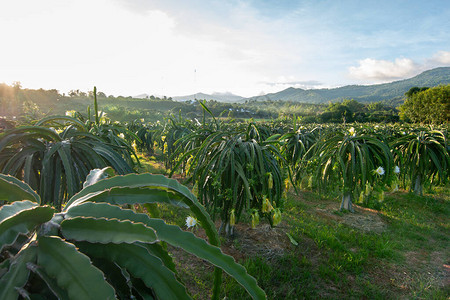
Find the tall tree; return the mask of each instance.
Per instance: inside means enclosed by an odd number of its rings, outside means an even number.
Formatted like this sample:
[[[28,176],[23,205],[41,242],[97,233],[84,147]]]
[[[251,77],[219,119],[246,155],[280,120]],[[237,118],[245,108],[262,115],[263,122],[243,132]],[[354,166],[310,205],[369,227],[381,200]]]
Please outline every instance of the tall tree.
[[[412,88],[405,94],[407,98],[402,106],[400,106],[400,119],[414,122],[439,124],[450,121],[450,85],[445,85],[432,88]]]

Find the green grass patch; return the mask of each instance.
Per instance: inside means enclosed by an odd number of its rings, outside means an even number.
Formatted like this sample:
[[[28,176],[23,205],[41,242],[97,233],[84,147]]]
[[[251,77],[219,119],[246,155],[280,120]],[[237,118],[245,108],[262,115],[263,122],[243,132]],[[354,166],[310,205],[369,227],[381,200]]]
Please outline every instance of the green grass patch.
[[[409,193],[397,193],[388,195],[382,205],[378,214],[386,223],[386,230],[381,233],[365,231],[355,226],[349,226],[339,220],[349,214],[334,210],[329,212],[330,218],[316,212],[325,210],[332,202],[312,193],[307,193],[301,197],[289,197],[286,203],[283,217],[290,229],[288,233],[300,245],[279,259],[269,261],[262,257],[250,257],[242,262],[265,290],[269,299],[330,298],[354,298],[385,299],[402,297],[420,299],[446,299],[449,290],[442,287],[442,282],[437,279],[442,272],[442,265],[433,262],[432,253],[438,253],[444,260],[449,257],[449,234],[448,230],[449,200],[449,188],[441,194],[419,197]],[[229,279],[225,287],[224,295],[231,299],[246,299],[245,292]],[[421,270],[421,264],[428,266]],[[397,287],[393,282],[401,282]],[[423,257],[417,257],[419,251]],[[405,273],[398,275],[399,270]]]
[[[140,162],[140,166],[137,167],[137,172],[139,173],[143,173],[160,174],[167,175],[167,170],[165,169],[163,164],[160,159],[159,159],[155,156],[148,156],[141,153],[139,153],[138,156]]]

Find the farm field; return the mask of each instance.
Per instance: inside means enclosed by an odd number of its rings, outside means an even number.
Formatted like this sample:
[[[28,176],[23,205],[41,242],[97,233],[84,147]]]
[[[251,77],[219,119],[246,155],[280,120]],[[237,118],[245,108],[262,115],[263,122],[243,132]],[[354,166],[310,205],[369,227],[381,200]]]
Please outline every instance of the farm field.
[[[252,230],[250,218],[237,225],[236,235],[231,238],[222,238],[222,250],[244,265],[265,291],[269,299],[362,299],[447,299],[450,292],[449,242],[450,187],[447,185],[428,192],[423,196],[417,196],[404,190],[388,193],[378,209],[356,205],[355,213],[344,213],[339,210],[339,200],[337,195],[321,195],[304,189],[297,195],[293,190],[289,191],[283,214],[283,221],[274,229],[266,222]],[[176,262],[180,267],[180,275],[195,299],[210,299],[212,275],[212,267],[203,261],[174,248],[173,253]],[[222,297],[229,299],[246,299],[246,292],[230,279],[226,278]],[[186,210],[163,209],[161,209],[175,225],[184,226]],[[155,160],[148,160],[144,167],[156,172],[165,173],[164,167]],[[197,236],[205,237],[203,229],[199,228],[194,231]]]
[[[357,1],[352,0],[290,1],[249,0],[209,1],[78,0],[50,1],[3,1],[0,6],[0,28],[4,28],[0,53],[0,300],[244,300],[351,299],[450,300],[450,29],[450,1]]]
[[[171,115],[162,121],[150,122],[140,119],[124,123],[114,121],[99,110],[94,87],[94,107],[85,114],[71,110],[62,116],[49,116],[20,124],[5,120],[5,127],[0,135],[0,194],[1,298],[11,299],[41,296],[62,298],[81,293],[96,297],[183,299],[246,299],[352,298],[385,299],[446,299],[449,294],[449,222],[450,206],[448,125],[444,124],[420,125],[405,123],[304,123],[295,116],[259,122],[251,119],[237,122],[231,117],[218,119],[204,102],[198,102],[203,111],[198,118]],[[86,292],[97,285],[96,293]]]

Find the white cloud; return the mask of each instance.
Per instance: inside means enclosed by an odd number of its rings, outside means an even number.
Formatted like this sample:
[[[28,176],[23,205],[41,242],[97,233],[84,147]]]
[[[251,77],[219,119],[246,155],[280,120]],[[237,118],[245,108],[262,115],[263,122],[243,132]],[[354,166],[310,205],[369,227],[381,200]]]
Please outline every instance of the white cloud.
[[[409,58],[398,58],[393,61],[383,60],[377,60],[372,58],[368,58],[358,61],[359,66],[353,66],[348,68],[348,73],[352,78],[360,80],[366,83],[371,83],[384,82],[412,77],[426,70],[438,67],[446,66],[450,66],[450,51],[439,51],[430,57],[425,59],[421,62],[416,62]]]
[[[433,55],[432,62],[443,65],[449,65],[450,63],[450,51],[439,51],[434,56]]]
[[[420,66],[416,64],[413,60],[406,58],[398,58],[393,61],[382,60],[378,60],[370,58],[367,58],[359,61],[358,60],[359,66],[349,68],[350,76],[354,78],[363,80],[386,81],[397,79],[404,78],[415,75],[420,69]]]

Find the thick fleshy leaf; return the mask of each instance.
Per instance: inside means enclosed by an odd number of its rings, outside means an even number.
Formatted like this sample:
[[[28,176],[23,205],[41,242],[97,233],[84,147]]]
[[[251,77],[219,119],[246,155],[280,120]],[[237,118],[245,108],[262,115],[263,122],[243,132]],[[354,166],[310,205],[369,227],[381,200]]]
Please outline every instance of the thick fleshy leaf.
[[[75,194],[78,189],[77,186],[76,174],[76,170],[74,165],[72,161],[72,157],[70,151],[70,141],[62,141],[61,146],[57,151],[62,163],[65,175],[66,180],[67,190],[69,197]]]
[[[60,136],[53,130],[45,127],[35,126],[21,126],[23,127],[18,127],[14,129],[7,131],[0,136],[0,151],[6,146],[15,142],[28,138],[37,137],[42,138],[46,140],[53,141],[61,141]]]
[[[34,202],[32,202],[28,200],[25,200],[21,201],[16,201],[9,205],[4,205],[0,207],[0,223],[7,218],[8,218],[20,212],[20,211],[36,207],[38,206],[38,204]]]
[[[214,224],[205,209],[187,187],[184,186],[174,179],[170,179],[162,175],[144,174],[129,174],[124,176],[116,176],[112,178],[102,180],[92,185],[87,187],[71,198],[68,202],[64,210],[66,211],[72,207],[87,201],[126,204],[167,203],[174,205],[184,206],[187,205],[201,223],[208,237],[210,244],[217,246],[221,244]],[[215,274],[213,298],[217,298],[221,279],[221,271],[216,269]],[[128,189],[127,193],[123,195],[124,187]]]
[[[38,240],[38,265],[44,269],[46,273],[55,280],[58,286],[66,291],[70,299],[115,299],[115,293],[113,288],[105,281],[103,273],[92,264],[88,257],[77,250],[73,244],[68,243],[57,237],[51,237],[41,236]]]
[[[4,201],[11,202],[19,200],[29,200],[40,204],[40,198],[38,194],[27,184],[25,182],[21,181],[14,177],[8,175],[0,174],[0,201]]]
[[[62,300],[69,299],[69,298],[65,290],[61,289],[57,284],[55,280],[49,276],[46,272],[44,272],[43,268],[39,266],[34,263],[29,262],[28,264],[27,262],[27,268],[37,275],[46,283],[48,287],[57,298]]]
[[[13,243],[16,239],[19,234],[26,234],[35,228],[35,227],[48,221],[53,217],[54,211],[51,207],[43,206],[39,206],[26,209],[22,210],[15,214],[3,220],[0,224],[0,251],[5,246]]]
[[[76,218],[80,216],[98,218],[102,217],[111,218],[116,218],[120,220],[128,220],[141,223],[147,225],[155,230],[159,240],[164,241],[174,246],[183,248],[182,249],[219,267],[236,279],[255,299],[265,299],[265,294],[263,290],[257,286],[257,282],[254,278],[247,274],[245,268],[235,262],[233,258],[221,252],[220,248],[208,244],[205,240],[198,238],[190,232],[186,232],[182,230],[177,226],[166,224],[163,220],[150,218],[145,214],[136,213],[131,210],[126,210],[119,207],[103,203],[90,203],[86,203],[72,207],[65,215],[66,219]]]
[[[138,204],[159,203],[163,203],[185,208],[189,207],[181,201],[182,197],[165,189],[138,187],[139,188],[119,187],[112,187],[104,190],[88,194],[80,198],[74,203],[71,206],[80,204],[87,201],[101,203],[99,202],[104,202],[115,205]]]
[[[172,257],[167,251],[160,243],[147,244],[141,243],[137,243],[140,245],[144,247],[154,256],[158,257],[163,263],[166,267],[176,274],[177,274],[175,263],[173,261]]]
[[[211,244],[215,245],[219,245],[219,239],[213,223],[210,218],[209,215],[188,188],[182,185],[177,181],[166,177],[162,175],[144,174],[129,174],[124,176],[116,176],[112,178],[105,179],[85,188],[69,200],[64,210],[67,211],[72,207],[87,201],[94,202],[105,202],[113,204],[142,204],[156,202],[187,205],[191,209],[206,231]]]
[[[65,126],[69,125],[74,125],[79,130],[84,132],[87,131],[85,126],[82,122],[77,119],[67,116],[49,116],[51,117],[46,117],[40,120],[36,123],[36,126],[43,126],[44,124],[48,124],[52,125],[56,124],[65,123]]]
[[[16,300],[19,296],[17,289],[21,288],[25,285],[28,280],[29,275],[30,271],[27,267],[27,263],[36,261],[37,250],[35,246],[29,246],[20,252],[14,260],[14,261],[10,266],[8,272],[3,275],[0,280],[0,299],[8,300],[12,299]]]
[[[65,220],[61,223],[61,229],[63,234],[66,239],[81,241],[86,241],[94,243],[131,243],[138,242],[151,243],[156,241],[156,235],[153,229],[148,227],[141,223],[134,223],[128,220],[122,221],[123,220],[101,218],[101,219],[82,217],[76,217],[76,218]]]
[[[175,274],[164,266],[160,259],[152,255],[144,247],[133,244],[111,244],[103,245],[83,242],[77,244],[80,250],[92,256],[106,258],[116,263],[127,270],[131,276],[142,279],[147,286],[152,288],[156,293],[159,299],[191,299],[188,294],[184,286],[176,279]]]
[[[132,299],[133,295],[132,286],[130,281],[130,277],[126,271],[115,263],[111,261],[106,258],[96,257],[89,255],[91,260],[93,265],[94,265],[103,272],[107,281],[112,284],[115,290],[116,295],[118,299]],[[85,251],[84,254],[88,254]]]
[[[155,294],[155,293],[151,288],[147,287],[143,281],[142,279],[136,278],[130,276],[130,283],[132,287],[133,291],[133,295],[139,296],[144,300],[154,300],[156,295]],[[123,267],[122,269],[126,271]]]
[[[112,148],[107,146],[106,144],[98,144],[93,147],[93,150],[97,153],[102,156],[102,158],[106,161],[108,165],[110,165],[120,174],[125,174],[133,172],[133,171],[130,166],[119,153]]]
[[[139,204],[158,202],[168,203],[173,205],[177,205],[186,207],[183,202],[183,198],[196,199],[189,190],[174,180],[166,178],[162,175],[142,174],[129,174],[124,176],[117,176],[103,180],[85,188],[71,198],[68,202],[65,209],[66,210],[72,206],[86,201],[97,202],[106,202],[119,205],[124,204],[141,203]]]

